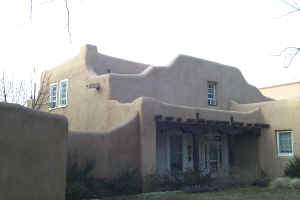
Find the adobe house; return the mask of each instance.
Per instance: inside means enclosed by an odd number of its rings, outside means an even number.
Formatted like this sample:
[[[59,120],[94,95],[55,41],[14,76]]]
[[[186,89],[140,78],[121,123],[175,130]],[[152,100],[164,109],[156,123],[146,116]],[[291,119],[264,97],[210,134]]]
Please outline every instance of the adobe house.
[[[238,69],[205,60],[183,55],[178,56],[169,66],[152,66],[111,57],[98,53],[96,46],[87,45],[81,49],[79,54],[65,63],[46,72],[51,75],[49,87],[50,98],[48,103],[42,108],[46,111],[65,115],[69,122],[69,152],[75,154],[81,162],[87,159],[96,160],[95,176],[104,177],[114,176],[124,169],[138,169],[141,175],[157,172],[162,174],[172,170],[180,170],[197,169],[217,175],[228,175],[232,169],[236,168],[245,171],[253,176],[259,175],[262,171],[272,176],[282,175],[284,166],[293,156],[300,154],[299,140],[299,112],[300,100],[274,101],[262,95],[258,89],[248,84]]]
[[[293,98],[299,98],[300,96],[300,82],[289,82],[291,83],[287,83],[276,85],[259,88],[260,92],[264,95],[273,99],[278,100]]]

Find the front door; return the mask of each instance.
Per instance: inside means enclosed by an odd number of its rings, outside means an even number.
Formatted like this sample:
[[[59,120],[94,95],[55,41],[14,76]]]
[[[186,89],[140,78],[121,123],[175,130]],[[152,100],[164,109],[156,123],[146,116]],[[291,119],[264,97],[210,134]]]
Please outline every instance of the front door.
[[[218,169],[222,168],[223,156],[222,150],[222,146],[220,142],[216,141],[209,141],[211,142],[207,142],[203,143],[203,147],[200,149],[202,156],[202,169],[206,171],[206,172],[213,173],[218,171]]]

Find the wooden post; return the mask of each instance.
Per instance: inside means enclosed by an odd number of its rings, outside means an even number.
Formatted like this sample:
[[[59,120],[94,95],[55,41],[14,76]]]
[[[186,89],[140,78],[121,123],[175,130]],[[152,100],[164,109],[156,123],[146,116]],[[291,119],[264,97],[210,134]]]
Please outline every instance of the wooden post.
[[[194,170],[199,170],[199,137],[197,135],[193,134],[193,160]]]
[[[229,135],[227,135],[228,143],[228,152],[229,164],[231,168],[234,164],[233,152],[232,147],[232,137],[229,133]]]

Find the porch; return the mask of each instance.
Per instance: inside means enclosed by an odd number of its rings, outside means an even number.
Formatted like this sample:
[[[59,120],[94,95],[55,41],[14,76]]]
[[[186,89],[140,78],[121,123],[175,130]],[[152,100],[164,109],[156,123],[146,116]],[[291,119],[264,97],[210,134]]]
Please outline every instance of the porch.
[[[238,138],[251,136],[255,138],[259,137],[261,133],[261,129],[270,127],[268,124],[249,123],[245,122],[235,121],[233,116],[231,116],[229,121],[207,120],[201,119],[199,113],[196,113],[196,117],[193,119],[188,119],[184,121],[180,118],[176,118],[169,116],[164,117],[160,115],[155,116],[156,128],[156,168],[158,173],[161,174],[167,173],[174,170],[184,171],[189,170],[200,170],[201,172],[219,175],[223,174],[226,175],[231,167],[235,165],[234,151],[239,151],[236,147],[241,145],[236,143]]]

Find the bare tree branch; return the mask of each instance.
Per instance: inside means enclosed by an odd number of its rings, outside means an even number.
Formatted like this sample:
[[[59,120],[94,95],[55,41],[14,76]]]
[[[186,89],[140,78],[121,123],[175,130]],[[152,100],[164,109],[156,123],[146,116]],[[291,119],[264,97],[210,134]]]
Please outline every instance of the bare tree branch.
[[[298,3],[294,0],[281,0],[281,1],[293,9],[293,10],[281,16],[281,17],[285,17],[290,15],[292,14],[300,11],[300,7]]]
[[[70,13],[69,4],[68,0],[64,0],[65,4],[65,6],[67,13],[67,29],[69,37],[70,43],[72,43],[72,38],[70,27]],[[33,9],[33,0],[30,0],[30,21],[32,21]],[[40,4],[45,4],[54,2],[54,0],[48,0],[50,1],[45,1]]]
[[[67,28],[69,36],[70,42],[71,44],[72,42],[71,38],[70,25],[70,13],[69,9],[68,0],[64,0],[65,2],[65,7],[67,11]]]
[[[287,47],[281,51],[278,55],[274,55],[277,56],[283,56],[285,57],[284,61],[287,61],[287,64],[284,65],[285,68],[287,68],[291,65],[295,58],[298,54],[300,50],[300,48],[292,46],[293,47]],[[288,16],[292,14],[300,11],[300,5],[298,4],[299,0],[281,0],[282,2],[292,8],[293,10],[281,16],[281,17],[279,18]]]
[[[33,0],[30,0],[30,21],[32,21],[32,17],[33,5]]]
[[[40,110],[43,105],[48,105],[49,99],[49,89],[48,87],[50,83],[51,73],[47,72],[43,72],[41,76],[41,80],[40,82],[39,89],[36,88],[38,88],[37,83],[34,83],[34,88],[31,100],[31,108],[35,110]]]
[[[283,66],[286,68],[288,68],[291,64],[296,56],[297,56],[300,51],[300,48],[296,47],[286,47],[286,48],[282,50],[279,54],[275,55],[276,56],[284,56],[285,58],[286,61],[287,59],[287,64]]]
[[[27,106],[33,109],[38,110],[44,105],[48,105],[49,99],[49,85],[50,81],[51,73],[45,72],[41,75],[34,69],[31,80],[22,80],[14,79],[13,75],[8,76],[3,70],[2,76],[0,79],[0,101],[7,103],[14,103],[19,104],[25,106],[27,103]]]

